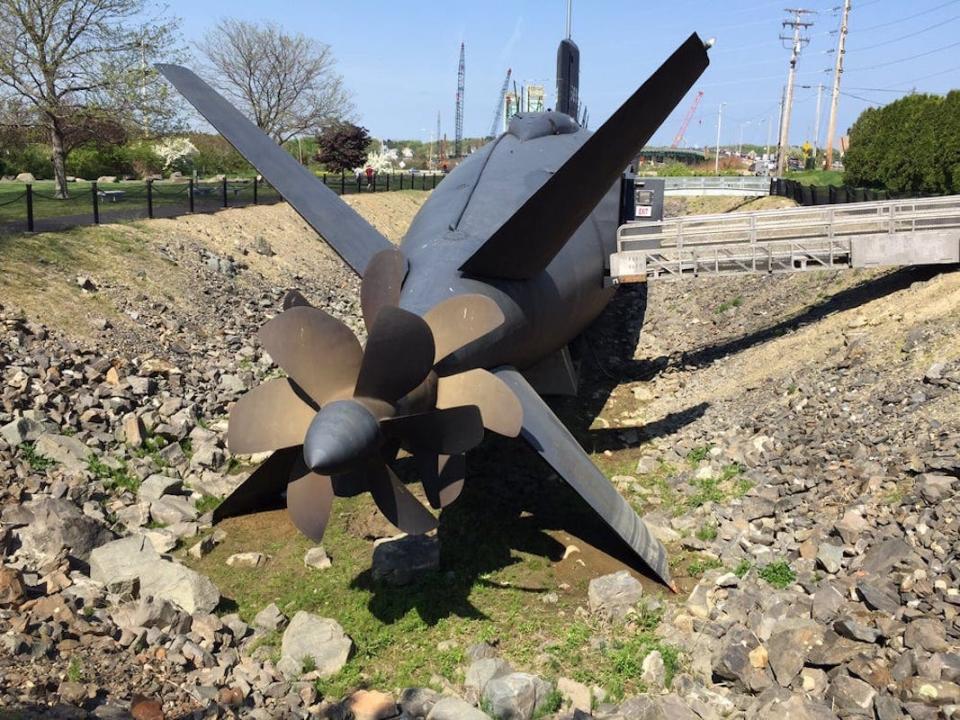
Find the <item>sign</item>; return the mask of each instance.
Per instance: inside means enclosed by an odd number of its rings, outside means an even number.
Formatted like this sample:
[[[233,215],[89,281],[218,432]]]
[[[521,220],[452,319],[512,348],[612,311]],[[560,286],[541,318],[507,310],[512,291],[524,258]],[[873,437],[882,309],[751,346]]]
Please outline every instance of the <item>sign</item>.
[[[652,212],[653,208],[649,205],[636,205],[635,217],[639,218],[644,217],[652,217]]]

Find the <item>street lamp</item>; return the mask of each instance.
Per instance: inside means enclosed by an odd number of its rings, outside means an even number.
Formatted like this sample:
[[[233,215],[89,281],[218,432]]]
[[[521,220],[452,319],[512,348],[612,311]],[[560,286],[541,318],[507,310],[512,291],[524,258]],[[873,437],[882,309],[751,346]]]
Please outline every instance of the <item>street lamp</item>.
[[[722,123],[722,111],[726,103],[720,103],[718,110],[718,117],[717,132],[716,145],[715,168],[715,174],[719,176],[720,147],[720,143]]]

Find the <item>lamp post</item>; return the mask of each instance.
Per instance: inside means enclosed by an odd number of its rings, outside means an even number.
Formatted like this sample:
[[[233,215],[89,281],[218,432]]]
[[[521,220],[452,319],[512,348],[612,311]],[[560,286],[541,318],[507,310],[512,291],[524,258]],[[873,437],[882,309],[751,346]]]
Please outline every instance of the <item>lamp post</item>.
[[[715,168],[715,174],[719,176],[720,149],[720,145],[722,122],[722,111],[726,103],[720,103],[718,110],[718,117],[717,132],[716,145]]]

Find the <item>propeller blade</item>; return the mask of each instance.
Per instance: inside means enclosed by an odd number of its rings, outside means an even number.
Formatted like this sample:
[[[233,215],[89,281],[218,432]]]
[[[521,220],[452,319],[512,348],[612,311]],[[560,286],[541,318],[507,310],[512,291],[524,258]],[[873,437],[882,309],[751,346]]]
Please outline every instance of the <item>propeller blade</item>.
[[[388,305],[381,308],[368,337],[354,391],[357,396],[374,398],[392,403],[420,385],[432,369],[434,354],[434,343],[430,328],[421,317],[398,307]]]
[[[403,484],[386,464],[375,462],[370,465],[368,477],[369,488],[372,496],[379,509],[388,520],[403,532],[412,535],[423,534],[438,527],[436,519]]]
[[[283,506],[282,495],[287,486],[291,467],[301,453],[299,446],[276,451],[264,462],[260,465],[214,509],[212,515],[214,525],[227,518],[276,509]]]
[[[518,280],[530,278],[544,270],[619,179],[624,171],[709,65],[705,44],[694,33],[650,76],[648,80],[537,189],[510,218],[506,220],[460,268],[465,274]],[[590,184],[583,184],[583,177],[591,177]]]
[[[295,289],[290,289],[285,295],[282,302],[282,306],[283,310],[288,310],[293,307],[301,306],[312,307],[311,303],[307,300],[299,290]]]
[[[451,455],[438,455],[430,453],[422,453],[415,456],[420,469],[421,481],[428,500],[434,509],[441,509],[447,506],[457,499],[463,488],[466,470],[465,463],[465,455],[461,454]]]
[[[310,472],[300,456],[291,470],[287,490],[287,509],[293,523],[302,533],[315,542],[321,541],[329,519],[334,494],[330,477]]]
[[[476,405],[468,405],[423,413],[386,419],[381,421],[381,428],[385,434],[401,440],[412,448],[450,455],[461,453],[474,447],[482,442],[484,429],[480,410]]]
[[[259,336],[264,347],[273,359],[307,394],[317,405],[322,405],[337,393],[349,387],[355,382],[363,354],[362,348],[351,330],[343,323],[318,308],[296,306],[279,314],[260,329]]]
[[[260,130],[227,101],[189,69],[177,65],[157,64],[157,68],[176,88],[224,137],[240,154],[244,156],[303,218],[357,273],[361,274],[377,251],[390,248],[391,243],[288,152]]]
[[[250,454],[302,445],[306,431],[317,412],[308,404],[288,378],[276,378],[265,382],[248,391],[231,409],[229,418],[227,442],[230,451],[235,454]]]
[[[364,273],[361,288],[361,305],[364,322],[368,332],[372,330],[377,315],[383,306],[397,306],[399,303],[401,288],[409,267],[408,262],[402,253],[398,249],[392,248],[380,252],[373,256]]]
[[[448,355],[491,332],[504,323],[505,318],[502,311],[493,299],[479,294],[464,294],[452,297],[437,304],[424,315],[424,319],[431,329],[436,347],[434,364],[439,362]]]
[[[503,381],[485,369],[476,369],[438,379],[436,408],[441,409],[473,404],[479,407],[484,428],[508,437],[518,437],[522,426],[523,416],[522,407],[517,397]]]

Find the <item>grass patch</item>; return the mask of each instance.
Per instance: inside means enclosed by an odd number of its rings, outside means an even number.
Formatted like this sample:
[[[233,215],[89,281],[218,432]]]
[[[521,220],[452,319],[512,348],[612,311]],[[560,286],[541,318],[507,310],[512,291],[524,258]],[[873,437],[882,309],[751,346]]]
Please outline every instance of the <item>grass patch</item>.
[[[695,492],[686,499],[686,508],[695,509],[709,502],[719,504],[724,503],[732,499],[741,497],[753,487],[753,482],[741,476],[743,469],[738,463],[732,463],[722,467],[719,477],[696,479],[692,482]]]
[[[695,468],[704,460],[708,457],[713,447],[712,443],[706,445],[697,447],[688,452],[686,459],[688,463],[691,467]]]
[[[20,453],[32,469],[38,472],[43,472],[56,465],[56,461],[46,457],[37,453],[34,443],[22,443],[19,447]]]
[[[821,186],[827,186],[829,185],[840,186],[844,185],[843,172],[831,170],[805,170],[791,172],[787,174],[788,178],[805,184]]]
[[[539,720],[557,713],[561,708],[563,700],[561,693],[557,689],[553,689],[547,696],[539,708],[537,708],[532,716],[533,720]]]
[[[796,579],[796,574],[786,561],[778,561],[769,564],[760,569],[758,575],[769,584],[778,589],[783,589],[794,583]]]
[[[687,569],[690,577],[698,578],[711,569],[717,569],[723,567],[723,563],[718,558],[699,558],[690,562]]]
[[[71,658],[71,659],[66,672],[66,676],[69,681],[78,683],[85,680],[85,674],[82,663],[79,657],[75,656]]]
[[[167,443],[163,437],[156,435],[147,434],[139,448],[135,448],[131,450],[132,454],[140,459],[149,458],[157,467],[162,468],[167,467],[168,463],[160,453],[161,450],[166,447]]]
[[[140,486],[140,479],[129,472],[125,463],[121,462],[119,466],[115,468],[106,464],[94,455],[90,455],[87,462],[88,471],[96,478],[102,481],[105,487],[110,490],[123,489],[136,493]]]
[[[743,299],[742,296],[737,296],[729,300],[724,302],[717,306],[715,313],[718,314],[722,314],[734,308],[740,307],[743,303]]]
[[[223,499],[208,495],[203,495],[195,504],[197,511],[202,515],[208,512],[211,512],[221,504]]]
[[[744,559],[739,562],[731,571],[738,577],[742,579],[750,570],[753,566],[752,562],[748,560]]]
[[[701,526],[696,532],[696,537],[700,540],[706,542],[712,541],[716,539],[718,535],[718,529],[716,523],[709,523]]]

